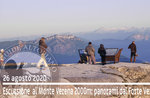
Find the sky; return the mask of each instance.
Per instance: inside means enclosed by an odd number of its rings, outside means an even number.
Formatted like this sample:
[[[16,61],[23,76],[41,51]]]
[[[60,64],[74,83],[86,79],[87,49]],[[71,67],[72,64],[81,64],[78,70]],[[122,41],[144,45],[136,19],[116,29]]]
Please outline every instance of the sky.
[[[80,32],[86,32],[98,29],[98,28],[103,27],[109,28],[114,27],[118,28],[123,27],[149,27],[150,25],[150,0],[0,0],[0,38],[17,37],[21,36],[36,35],[42,35],[47,34],[58,33],[73,32],[71,33]]]

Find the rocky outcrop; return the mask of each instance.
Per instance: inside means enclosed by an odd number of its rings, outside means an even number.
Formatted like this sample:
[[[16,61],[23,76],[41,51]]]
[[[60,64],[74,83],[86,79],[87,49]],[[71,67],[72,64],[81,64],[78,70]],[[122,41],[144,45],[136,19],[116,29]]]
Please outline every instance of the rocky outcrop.
[[[88,82],[108,83],[131,83],[148,82],[149,84],[150,80],[150,75],[149,77],[150,71],[150,65],[148,64],[129,63],[128,63],[120,63],[116,64],[110,64],[103,66],[98,64],[96,65],[77,64],[64,65],[64,66],[60,68],[60,72],[61,78],[65,78],[67,80],[71,82]],[[117,95],[119,96],[114,95],[106,96],[102,95],[98,96],[91,96],[88,98],[100,98],[98,97],[105,98],[140,98],[138,97],[145,98],[149,98],[150,96],[142,94],[143,95],[136,95],[129,94],[125,95]],[[148,87],[150,86],[134,85],[121,85],[117,86],[113,85],[112,86],[106,85],[99,85],[95,86],[91,86],[94,88],[110,88],[114,87],[125,88],[125,87],[134,89],[135,88],[139,88]],[[88,87],[92,87],[90,86],[85,86]],[[69,70],[70,69],[72,70]]]
[[[119,81],[126,82],[138,82],[146,80],[144,82],[149,81],[144,79],[147,78],[149,73],[150,73],[150,65],[148,64],[129,63],[119,63],[117,64],[109,64],[104,66],[100,65],[94,65],[78,64],[73,64],[65,65],[60,69],[61,73],[61,77],[64,78],[94,78],[99,79],[99,82],[104,81],[106,77],[107,79],[116,77],[118,78],[115,78],[117,82],[121,82]],[[107,82],[113,82],[113,80],[109,81]],[[72,70],[69,70],[70,69]]]

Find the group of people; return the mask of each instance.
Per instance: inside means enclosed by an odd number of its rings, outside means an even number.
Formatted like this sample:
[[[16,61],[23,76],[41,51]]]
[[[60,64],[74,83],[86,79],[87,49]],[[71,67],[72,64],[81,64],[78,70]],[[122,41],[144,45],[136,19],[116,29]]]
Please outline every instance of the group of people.
[[[45,67],[48,67],[48,63],[47,65],[45,55],[47,47],[47,46],[45,42],[45,38],[43,37],[42,37],[39,42],[39,52],[41,56],[41,58],[38,63],[37,66],[38,67],[40,68],[40,65],[44,62]],[[95,50],[93,46],[92,47],[92,42],[89,42],[87,48],[86,46],[85,50],[87,53],[88,59],[88,63],[91,64],[96,64],[95,54]],[[100,44],[100,46],[98,50],[98,52],[101,57],[102,66],[103,65],[107,64],[106,63],[106,59],[105,61],[106,57],[106,51],[103,44]],[[129,45],[128,49],[131,49],[131,53],[130,62],[132,62],[132,58],[134,57],[134,62],[136,62],[137,50],[135,43],[135,41],[134,41]],[[2,65],[4,61],[3,58],[4,51],[2,48],[0,55],[0,61]]]
[[[87,47],[86,45],[85,51],[87,52],[88,59],[88,63],[91,64],[96,64],[95,54],[95,50],[93,46],[92,47],[92,42],[89,42]],[[134,64],[136,61],[136,56],[139,56],[137,54],[137,50],[136,45],[134,40],[129,46],[128,49],[132,50],[131,51],[130,62],[132,62],[133,57],[134,59]],[[102,66],[103,65],[107,64],[106,63],[106,51],[103,44],[100,44],[100,46],[98,50],[98,53],[101,57]]]
[[[86,45],[85,51],[87,52],[88,59],[88,63],[90,64],[94,63],[92,64],[96,64],[95,54],[95,50],[93,46],[92,47],[92,42],[89,42],[87,47]],[[98,49],[98,53],[99,53],[101,57],[101,61],[103,65],[106,64],[105,58],[106,54],[106,51],[103,44],[100,44],[100,48]]]

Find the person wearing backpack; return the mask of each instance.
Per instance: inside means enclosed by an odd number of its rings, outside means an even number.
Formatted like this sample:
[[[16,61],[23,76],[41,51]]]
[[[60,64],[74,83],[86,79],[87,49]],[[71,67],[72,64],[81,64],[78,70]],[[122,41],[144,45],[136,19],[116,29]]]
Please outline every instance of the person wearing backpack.
[[[134,64],[136,62],[136,58],[137,54],[136,55],[137,50],[136,45],[134,40],[129,46],[128,49],[132,50],[131,51],[130,62],[132,62],[132,58],[134,57]]]
[[[88,46],[85,48],[85,52],[86,51],[88,56],[88,60],[89,64],[92,64],[92,61],[95,65],[96,64],[95,55],[95,50],[93,46],[92,47],[92,42],[89,42]]]
[[[45,42],[45,38],[43,37],[42,37],[39,42],[39,54],[41,55],[41,59],[39,61],[37,65],[37,66],[39,69],[42,63],[43,61],[45,66],[47,68],[48,68],[48,64],[47,64],[45,56],[46,52],[47,46]]]

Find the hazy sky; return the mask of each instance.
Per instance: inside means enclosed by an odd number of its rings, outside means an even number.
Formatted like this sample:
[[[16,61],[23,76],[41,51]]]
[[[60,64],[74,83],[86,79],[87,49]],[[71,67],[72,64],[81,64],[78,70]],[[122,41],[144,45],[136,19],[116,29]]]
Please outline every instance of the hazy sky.
[[[149,27],[150,25],[150,0],[0,0],[0,38],[20,36],[29,35],[34,35],[50,33],[71,32],[80,32],[91,31],[97,29],[101,27],[117,27],[117,28],[126,26],[127,27]]]

